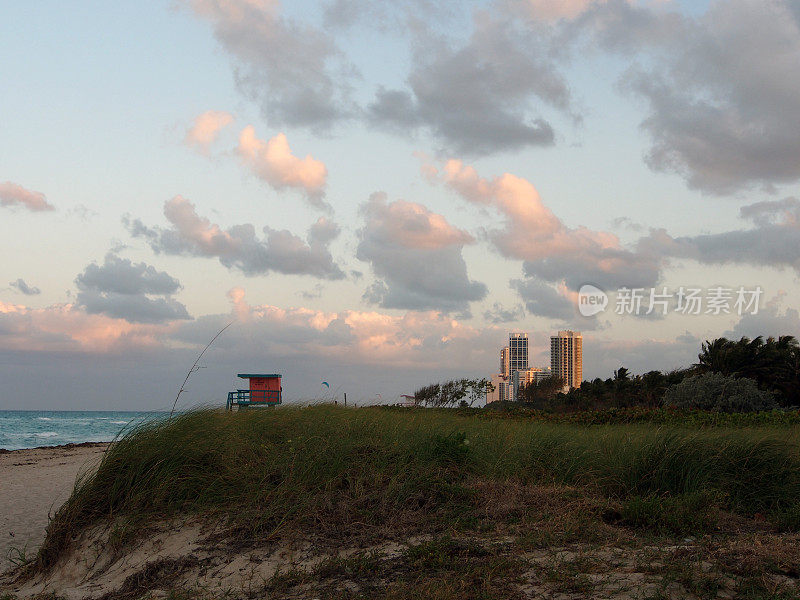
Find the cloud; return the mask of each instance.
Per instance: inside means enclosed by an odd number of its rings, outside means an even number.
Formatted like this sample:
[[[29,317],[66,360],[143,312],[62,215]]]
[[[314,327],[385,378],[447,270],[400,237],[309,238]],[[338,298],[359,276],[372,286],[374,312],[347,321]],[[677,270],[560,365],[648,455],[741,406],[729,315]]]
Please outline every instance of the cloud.
[[[371,264],[373,271],[380,280],[367,289],[365,299],[386,308],[453,311],[467,310],[469,302],[484,299],[488,290],[484,284],[470,280],[462,253],[463,246],[475,242],[468,233],[452,226],[441,216],[416,203],[400,200],[388,203],[384,193],[375,193],[360,209],[366,223],[357,233],[360,241],[357,251],[358,258]]]
[[[604,3],[606,0],[525,0],[521,2],[513,0],[507,0],[505,7],[526,17],[536,21],[553,21],[561,19],[573,19],[584,13],[591,5],[599,3]]]
[[[570,297],[568,290],[562,285],[557,288],[536,278],[527,278],[523,280],[517,279],[510,281],[512,289],[516,290],[525,303],[526,308],[529,314],[567,321],[575,318],[576,314],[574,299]]]
[[[448,160],[441,171],[436,170],[441,180],[468,202],[493,207],[506,218],[503,229],[489,230],[488,237],[501,254],[508,258],[524,260],[523,269],[526,275],[553,283],[565,281],[570,290],[577,290],[583,283],[592,283],[606,289],[622,287],[650,287],[659,279],[661,264],[658,255],[644,247],[632,250],[622,247],[619,238],[610,232],[596,231],[583,227],[571,228],[564,225],[542,201],[537,190],[529,181],[508,173],[490,180],[481,178],[473,167],[465,165],[460,160]],[[426,171],[430,176],[432,172],[429,165]]]
[[[187,132],[184,141],[187,145],[194,147],[204,154],[208,154],[210,145],[215,142],[220,132],[234,121],[233,115],[224,111],[218,111],[210,110],[203,113],[195,118],[191,127]]]
[[[691,188],[714,194],[728,194],[757,186],[768,186],[796,182],[800,177],[800,121],[795,117],[800,111],[800,27],[792,13],[794,0],[777,0],[765,3],[759,0],[714,0],[705,14],[691,20],[672,16],[673,27],[663,27],[671,20],[651,13],[650,18],[642,18],[641,11],[628,10],[626,15],[620,14],[621,3],[609,4],[609,10],[617,10],[616,30],[629,32],[622,37],[635,36],[638,51],[649,57],[644,66],[633,66],[624,79],[624,86],[646,100],[650,112],[641,126],[650,137],[652,145],[646,157],[647,164],[656,171],[675,172],[684,177]],[[652,35],[655,26],[668,35]],[[651,35],[634,36],[647,30]]]
[[[9,283],[11,287],[16,289],[23,294],[29,296],[34,295],[38,295],[42,292],[38,287],[27,284],[22,278],[18,278],[17,280]]]
[[[323,200],[327,178],[327,169],[324,163],[308,155],[303,160],[293,155],[286,136],[281,132],[266,142],[256,137],[255,130],[252,126],[247,126],[241,133],[238,148],[238,153],[242,160],[258,178],[266,182],[274,189],[294,188],[303,191],[310,203],[318,207],[326,206]]]
[[[172,227],[147,227],[138,219],[124,218],[123,222],[133,236],[144,238],[156,253],[175,255],[218,258],[221,264],[230,269],[238,269],[248,276],[262,275],[273,271],[286,274],[299,274],[334,280],[344,278],[345,274],[333,260],[328,247],[330,242],[339,234],[339,227],[326,218],[320,218],[310,229],[307,242],[286,230],[274,230],[267,226],[262,229],[266,236],[262,239],[257,236],[253,224],[236,225],[226,230],[198,215],[194,206],[190,201],[179,195],[165,202],[164,213]]]
[[[407,312],[403,315],[390,315],[378,312],[349,310],[334,312],[328,312],[299,307],[283,308],[270,305],[251,305],[246,301],[244,289],[236,288],[228,293],[233,305],[232,313],[237,322],[246,325],[238,335],[246,338],[236,342],[241,352],[247,353],[250,345],[259,351],[278,356],[302,357],[306,360],[334,360],[341,364],[382,365],[390,363],[397,368],[414,366],[429,369],[435,364],[443,367],[452,360],[461,359],[474,366],[476,357],[490,357],[493,365],[496,349],[491,346],[470,345],[487,335],[486,331],[468,326],[443,313],[436,311]],[[187,324],[181,327],[176,338],[200,343],[216,325],[208,327],[202,334],[193,334],[199,324]],[[452,354],[444,361],[442,352]]]
[[[323,288],[322,284],[316,283],[312,290],[304,290],[297,292],[301,297],[306,300],[312,300],[317,299],[322,297]]]
[[[551,146],[555,139],[553,128],[540,114],[542,105],[571,115],[571,102],[569,88],[553,63],[542,36],[532,35],[512,20],[484,12],[474,14],[472,35],[463,45],[451,43],[426,30],[418,31],[413,50],[414,65],[408,77],[406,89],[379,89],[372,104],[367,109],[369,119],[375,125],[405,132],[420,128],[427,130],[450,152],[465,155],[484,155],[499,151],[517,150],[530,146]]]
[[[47,202],[46,197],[43,193],[29,190],[13,182],[8,181],[0,183],[0,206],[7,207],[22,206],[33,212],[52,211],[56,208]]]
[[[646,248],[648,253],[658,253],[662,255],[695,260],[702,264],[746,264],[779,268],[790,267],[800,274],[800,199],[786,198],[782,200],[755,203],[741,208],[740,215],[754,224],[750,228],[706,234],[673,238],[663,230],[655,230],[639,241],[640,247]]]
[[[483,312],[483,317],[486,322],[494,324],[500,324],[519,321],[525,317],[525,310],[520,304],[507,309],[503,307],[500,303],[495,302],[491,308]]]
[[[159,323],[191,318],[184,305],[170,297],[181,288],[179,281],[168,274],[144,263],[133,263],[128,259],[123,259],[113,254],[107,254],[102,265],[90,264],[76,278],[75,282],[79,290],[75,304],[81,307],[89,314],[103,314],[113,318],[140,323]]]
[[[758,227],[768,227],[771,225],[783,225],[789,227],[800,227],[800,200],[794,197],[789,197],[776,201],[764,201],[745,206],[740,209],[740,217],[750,220]]]
[[[78,293],[76,303],[80,306],[89,314],[103,314],[115,319],[123,319],[130,322],[139,323],[162,323],[177,320],[187,320],[192,318],[187,311],[185,305],[171,298],[153,298],[143,295],[131,295],[93,290],[85,290]]]
[[[123,259],[112,254],[107,254],[102,265],[90,264],[76,277],[76,283],[80,289],[91,289],[129,295],[147,294],[164,295],[170,295],[178,292],[181,288],[179,281],[163,271],[157,271],[153,266],[143,263],[133,263],[128,259]]]
[[[264,118],[273,126],[306,126],[314,128],[326,128],[340,120],[350,117],[354,112],[348,81],[353,76],[353,68],[344,58],[331,37],[322,30],[282,16],[278,0],[186,0],[194,12],[211,23],[217,40],[235,59],[237,85],[246,95],[260,102]]]
[[[642,224],[635,222],[627,217],[616,217],[611,222],[612,227],[616,229],[624,229],[633,232],[640,233],[646,229]]]
[[[444,20],[464,10],[456,4],[438,2],[434,0],[405,0],[394,2],[386,2],[382,0],[330,0],[323,8],[323,22],[326,28],[348,28],[360,23],[368,23],[369,26],[382,32],[396,33],[399,29],[397,24],[413,22],[419,19],[419,15],[424,15],[429,22],[436,20]]]
[[[648,2],[617,0],[528,0],[524,2],[509,0],[500,5],[505,12],[528,21],[528,36],[550,38],[552,46],[563,59],[574,53],[598,52],[617,54],[629,65],[620,80],[620,88],[645,101],[647,114],[640,126],[651,140],[644,160],[653,170],[680,174],[691,188],[710,194],[730,194],[749,189],[796,182],[800,177],[800,163],[793,158],[800,153],[800,122],[794,117],[800,110],[800,24],[795,0],[712,0],[705,11],[695,16],[680,10],[679,3],[654,0]]]
[[[701,346],[701,341],[693,336],[683,334],[672,338],[640,338],[633,340],[612,340],[584,335],[583,349],[584,371],[584,379],[590,379],[597,377],[604,379],[613,377],[613,371],[623,366],[630,369],[633,374],[642,374],[652,370],[667,372],[675,369],[688,367],[695,363]]]
[[[755,314],[750,313],[743,315],[730,331],[725,332],[724,336],[730,339],[739,339],[744,336],[752,338],[759,336],[769,336],[778,337],[782,335],[790,335],[800,338],[800,312],[795,308],[787,307],[782,310],[781,303],[784,294],[780,294],[768,302]]]
[[[145,323],[133,323],[124,319],[111,317],[106,314],[91,314],[76,304],[56,304],[40,309],[0,302],[0,347],[9,352],[58,354],[65,353],[69,354],[123,352],[141,348],[152,349],[160,347],[160,340],[169,325]]]

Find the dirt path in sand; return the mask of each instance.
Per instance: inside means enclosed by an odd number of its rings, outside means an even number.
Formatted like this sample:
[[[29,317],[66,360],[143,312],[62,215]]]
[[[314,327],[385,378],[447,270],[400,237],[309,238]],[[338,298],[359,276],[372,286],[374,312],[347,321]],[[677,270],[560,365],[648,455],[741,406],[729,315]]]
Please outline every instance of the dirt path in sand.
[[[29,449],[0,453],[0,573],[13,565],[8,555],[16,556],[18,550],[24,550],[28,556],[34,554],[43,541],[49,514],[53,513],[68,497],[73,489],[77,475],[97,465],[108,444],[88,444],[82,445]]]

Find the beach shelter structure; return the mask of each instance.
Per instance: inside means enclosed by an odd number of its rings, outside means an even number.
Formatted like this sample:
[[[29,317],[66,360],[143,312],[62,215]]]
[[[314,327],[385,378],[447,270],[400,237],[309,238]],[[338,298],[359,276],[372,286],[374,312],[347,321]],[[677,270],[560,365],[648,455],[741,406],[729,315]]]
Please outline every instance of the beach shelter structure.
[[[282,397],[281,374],[255,374],[245,373],[236,375],[240,378],[249,380],[248,389],[238,389],[228,393],[226,408],[231,411],[234,406],[238,408],[273,406],[281,404]]]

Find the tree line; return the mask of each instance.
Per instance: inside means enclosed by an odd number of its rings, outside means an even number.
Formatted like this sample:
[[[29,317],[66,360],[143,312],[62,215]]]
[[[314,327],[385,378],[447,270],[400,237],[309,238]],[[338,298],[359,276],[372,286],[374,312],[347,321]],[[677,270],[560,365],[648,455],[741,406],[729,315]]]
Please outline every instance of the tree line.
[[[438,407],[471,406],[495,389],[490,380],[484,379],[457,379],[423,386],[415,391],[415,404]]]
[[[733,412],[800,406],[800,345],[795,337],[787,335],[781,337],[728,339],[723,337],[703,343],[696,363],[690,367],[666,372],[656,370],[633,376],[625,366],[617,369],[611,378],[585,381],[579,387],[562,394],[561,380],[550,378],[527,385],[520,393],[520,400],[534,408],[549,410],[581,410],[612,407],[621,408],[636,406],[673,406],[681,408],[695,408]]]
[[[696,363],[689,367],[666,372],[655,370],[633,376],[625,366],[615,370],[612,377],[605,379],[597,378],[582,382],[580,387],[563,392],[563,380],[553,376],[534,381],[518,390],[517,403],[536,409],[558,412],[607,408],[674,406],[680,408],[695,408],[728,412],[743,412],[800,406],[800,345],[794,336],[786,335],[775,338],[762,336],[732,340],[723,337],[703,343]],[[415,393],[416,400],[431,406],[470,406],[495,388],[488,379],[460,379],[424,386]]]

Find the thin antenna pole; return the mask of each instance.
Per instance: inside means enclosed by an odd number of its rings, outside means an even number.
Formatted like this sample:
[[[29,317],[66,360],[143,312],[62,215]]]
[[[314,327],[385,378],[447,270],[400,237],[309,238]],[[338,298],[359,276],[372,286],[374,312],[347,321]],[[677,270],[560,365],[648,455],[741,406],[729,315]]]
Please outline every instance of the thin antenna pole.
[[[173,415],[180,396],[185,390],[185,386],[192,373],[196,372],[198,369],[197,365],[204,354],[218,337],[229,327],[234,323],[230,322],[217,333],[205,347],[199,355],[188,372],[184,381],[179,390],[170,413],[170,419]]]

